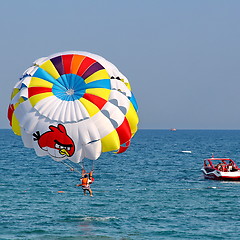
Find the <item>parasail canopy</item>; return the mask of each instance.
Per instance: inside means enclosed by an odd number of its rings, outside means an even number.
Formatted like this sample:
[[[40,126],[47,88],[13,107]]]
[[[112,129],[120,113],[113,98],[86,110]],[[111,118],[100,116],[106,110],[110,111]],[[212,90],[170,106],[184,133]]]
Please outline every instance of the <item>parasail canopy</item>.
[[[67,159],[77,163],[86,158],[94,160],[98,158],[102,152],[113,151],[119,153],[123,152],[129,147],[131,139],[137,131],[138,118],[137,113],[138,107],[130,86],[128,79],[111,63],[100,56],[86,52],[75,51],[58,53],[44,58],[37,59],[32,66],[26,70],[12,91],[11,100],[8,111],[8,117],[14,133],[21,136],[25,147],[33,148],[38,156],[50,155],[56,161]]]

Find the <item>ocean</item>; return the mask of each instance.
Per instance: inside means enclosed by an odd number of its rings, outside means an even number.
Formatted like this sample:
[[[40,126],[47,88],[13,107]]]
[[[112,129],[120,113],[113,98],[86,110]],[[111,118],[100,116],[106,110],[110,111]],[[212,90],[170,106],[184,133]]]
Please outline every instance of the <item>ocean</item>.
[[[82,188],[75,185],[79,183],[80,174],[69,170],[65,165],[54,161],[48,157],[37,157],[32,149],[24,148],[20,137],[15,135],[9,130],[0,130],[0,202],[0,239],[61,240],[93,239],[100,240],[126,240],[191,239],[240,239],[240,183],[205,180],[200,170],[204,159],[212,156],[217,157],[230,157],[240,166],[240,130],[178,130],[174,132],[166,130],[139,130],[133,139],[130,147],[127,152],[121,154],[103,153],[99,159],[94,162],[94,175],[95,181],[92,185],[93,197],[83,195]],[[92,166],[92,161],[86,159],[85,166],[89,171]]]

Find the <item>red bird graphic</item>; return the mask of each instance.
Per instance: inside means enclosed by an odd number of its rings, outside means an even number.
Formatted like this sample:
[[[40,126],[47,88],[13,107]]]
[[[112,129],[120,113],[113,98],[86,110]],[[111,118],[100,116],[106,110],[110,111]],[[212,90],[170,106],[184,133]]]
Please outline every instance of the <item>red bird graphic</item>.
[[[68,136],[65,128],[62,124],[58,124],[58,126],[56,127],[52,125],[49,126],[50,131],[45,132],[41,136],[39,131],[33,134],[33,140],[38,142],[39,147],[45,151],[48,151],[49,155],[54,156],[52,157],[59,158],[70,157],[74,154],[75,148],[75,146],[73,140]]]

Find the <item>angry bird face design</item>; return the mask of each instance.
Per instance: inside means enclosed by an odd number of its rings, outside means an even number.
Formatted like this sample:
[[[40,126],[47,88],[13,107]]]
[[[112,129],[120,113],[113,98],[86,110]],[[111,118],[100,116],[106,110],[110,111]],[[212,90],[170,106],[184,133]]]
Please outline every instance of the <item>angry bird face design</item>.
[[[33,140],[38,142],[39,147],[43,150],[48,152],[50,156],[57,158],[61,158],[70,157],[74,154],[75,148],[75,146],[73,140],[68,136],[65,128],[62,124],[58,124],[58,126],[56,127],[52,125],[49,126],[50,131],[48,131],[40,135],[39,131],[33,134]]]

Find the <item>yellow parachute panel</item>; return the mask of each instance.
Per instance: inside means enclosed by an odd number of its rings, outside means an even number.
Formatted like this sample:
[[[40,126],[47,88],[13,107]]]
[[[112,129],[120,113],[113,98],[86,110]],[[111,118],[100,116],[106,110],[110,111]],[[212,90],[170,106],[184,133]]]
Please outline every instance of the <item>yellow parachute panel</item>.
[[[87,89],[86,92],[87,93],[97,96],[98,96],[106,100],[107,101],[108,101],[111,91],[111,90],[103,88],[89,88],[91,89]]]
[[[16,117],[14,113],[13,112],[12,119],[12,129],[15,134],[21,136],[21,129],[19,123],[19,122]]]
[[[29,99],[30,102],[33,107],[37,104],[37,102],[41,101],[41,100],[50,96],[53,96],[53,93],[51,92],[45,92],[47,93],[43,93],[35,95],[30,98]]]
[[[19,104],[25,101],[27,101],[22,97],[20,97],[18,101],[19,103]]]
[[[108,79],[110,78],[109,75],[105,69],[101,69],[103,70],[100,70],[94,73],[87,78],[85,79],[85,83],[89,83],[94,81],[104,79]]]
[[[105,152],[117,150],[120,148],[120,142],[118,134],[117,133],[115,129],[114,131],[109,134],[101,139],[102,147],[102,152]]]
[[[139,121],[139,119],[135,109],[132,104],[133,103],[130,103],[128,111],[126,115],[126,117],[129,123],[132,135],[134,135],[138,128],[137,129],[137,125]]]
[[[91,102],[86,99],[82,98],[79,99],[82,104],[83,104],[90,116],[91,117],[95,115],[95,114],[99,112],[99,108]]]
[[[39,67],[43,69],[51,75],[54,79],[58,79],[60,76],[58,72],[55,67],[49,59],[48,61],[47,61],[39,66]]]
[[[53,84],[48,81],[46,81],[46,80],[35,77],[33,77],[32,76],[31,81],[29,85],[29,87],[41,87],[52,88]]]
[[[11,95],[11,101],[13,99],[20,90],[18,88],[14,88]]]
[[[18,102],[13,105],[14,106],[14,110],[16,110],[20,103]]]

